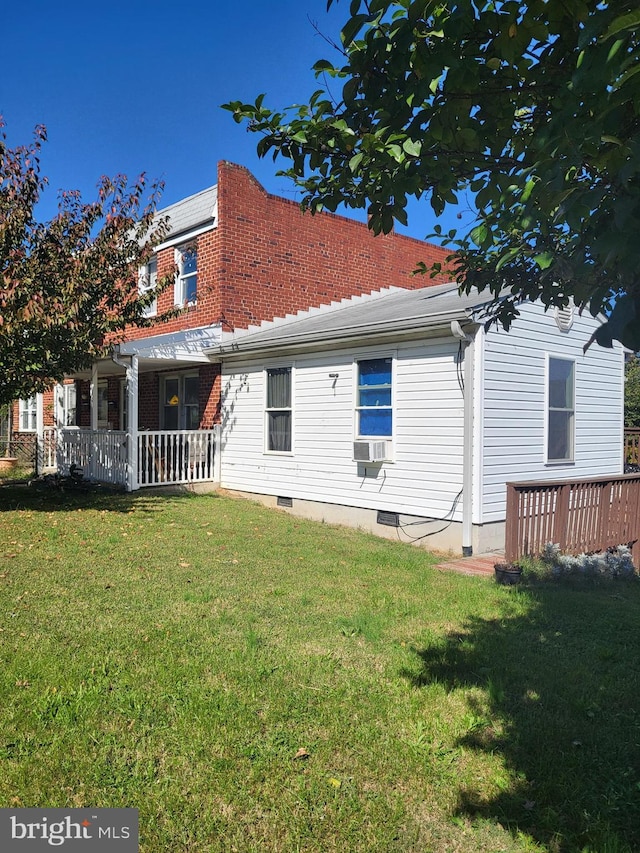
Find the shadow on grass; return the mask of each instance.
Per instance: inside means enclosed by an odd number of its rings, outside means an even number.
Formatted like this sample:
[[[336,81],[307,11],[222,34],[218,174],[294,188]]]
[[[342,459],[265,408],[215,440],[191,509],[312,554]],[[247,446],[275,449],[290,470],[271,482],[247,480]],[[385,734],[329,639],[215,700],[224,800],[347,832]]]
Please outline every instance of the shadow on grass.
[[[461,632],[453,633],[431,648],[415,649],[417,668],[403,673],[417,688],[436,681],[452,691],[474,687],[483,689],[490,712],[467,699],[471,711],[484,723],[464,734],[458,745],[500,755],[515,782],[490,800],[482,797],[483,786],[459,790],[458,814],[498,820],[515,834],[522,830],[552,851],[588,851],[592,853],[631,853],[640,849],[640,584],[636,581],[551,582],[527,589],[504,589],[505,596],[525,596],[526,614],[497,620],[471,619]]]
[[[195,497],[194,493],[186,491],[168,491],[164,493],[157,489],[150,491],[143,490],[133,493],[127,493],[107,487],[93,487],[89,489],[71,487],[64,489],[25,483],[0,485],[0,512],[14,511],[18,510],[51,512],[62,511],[67,512],[74,509],[94,509],[112,512],[129,513],[134,509],[138,512],[155,512],[165,500],[189,500]],[[211,493],[210,497],[216,497],[215,493]]]

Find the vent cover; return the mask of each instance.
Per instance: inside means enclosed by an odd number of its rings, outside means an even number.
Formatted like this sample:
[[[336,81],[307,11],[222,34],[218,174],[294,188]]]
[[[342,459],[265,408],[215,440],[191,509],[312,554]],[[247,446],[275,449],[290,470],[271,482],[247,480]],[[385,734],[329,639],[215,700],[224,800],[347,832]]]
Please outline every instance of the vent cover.
[[[284,507],[293,507],[293,499],[290,497],[277,496],[277,505]]]
[[[555,316],[556,322],[560,330],[567,331],[572,327],[574,318],[574,306],[570,304],[569,305],[555,309]]]
[[[394,512],[386,511],[377,511],[377,523],[383,525],[395,527],[399,527],[399,514]]]

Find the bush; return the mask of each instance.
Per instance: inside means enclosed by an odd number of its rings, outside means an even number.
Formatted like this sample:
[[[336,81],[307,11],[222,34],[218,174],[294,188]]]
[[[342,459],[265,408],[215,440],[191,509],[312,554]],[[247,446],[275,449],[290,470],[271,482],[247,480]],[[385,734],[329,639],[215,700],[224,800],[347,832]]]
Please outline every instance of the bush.
[[[576,575],[611,578],[631,578],[635,576],[635,571],[630,548],[625,545],[621,545],[609,548],[605,551],[591,554],[583,553],[576,556],[562,554],[560,546],[552,543],[547,543],[541,555],[542,562],[550,568],[553,576]]]

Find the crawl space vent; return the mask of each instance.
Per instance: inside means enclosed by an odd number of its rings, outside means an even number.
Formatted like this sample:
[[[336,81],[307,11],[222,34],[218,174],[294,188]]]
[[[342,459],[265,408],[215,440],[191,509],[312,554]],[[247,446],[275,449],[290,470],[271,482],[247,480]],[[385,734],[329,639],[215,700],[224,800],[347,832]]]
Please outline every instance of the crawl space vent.
[[[284,507],[293,507],[293,500],[291,497],[287,497],[277,496],[277,505]]]
[[[395,527],[399,527],[399,517],[398,513],[387,511],[378,511],[377,516],[377,523],[383,525]]]

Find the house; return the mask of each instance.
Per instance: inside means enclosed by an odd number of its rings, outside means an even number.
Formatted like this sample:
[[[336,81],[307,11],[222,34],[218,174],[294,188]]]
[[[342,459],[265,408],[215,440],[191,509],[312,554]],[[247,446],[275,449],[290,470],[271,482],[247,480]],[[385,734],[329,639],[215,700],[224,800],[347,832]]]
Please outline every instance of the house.
[[[220,483],[225,488],[309,518],[352,525],[386,536],[469,554],[504,547],[506,481],[571,479],[623,473],[623,350],[618,344],[611,350],[594,345],[582,351],[598,321],[570,308],[547,313],[539,303],[524,303],[510,331],[481,322],[484,295],[459,296],[455,285],[446,284],[413,291],[394,289],[346,300],[342,305],[311,310],[289,320],[266,323],[258,330],[226,336],[206,351],[219,364],[222,385]]]
[[[39,439],[42,466],[77,464],[94,477],[135,489],[147,485],[211,480],[215,427],[220,415],[220,366],[204,353],[228,334],[274,318],[392,285],[410,289],[424,285],[422,278],[411,276],[419,261],[443,260],[447,253],[436,246],[397,234],[374,237],[366,225],[331,213],[303,214],[296,202],[268,194],[245,168],[226,162],[219,163],[217,184],[160,212],[169,218],[170,232],[147,267],[140,271],[140,289],[154,288],[159,276],[175,275],[175,285],[160,293],[148,312],[151,317],[173,307],[181,309],[177,316],[152,328],[131,328],[109,356],[43,395],[15,403],[12,422],[14,433]]]

